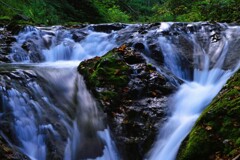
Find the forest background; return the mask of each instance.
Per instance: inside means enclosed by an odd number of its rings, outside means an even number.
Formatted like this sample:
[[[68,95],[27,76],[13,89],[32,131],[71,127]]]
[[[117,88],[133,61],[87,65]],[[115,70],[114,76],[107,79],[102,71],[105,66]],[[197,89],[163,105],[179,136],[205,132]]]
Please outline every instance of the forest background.
[[[26,23],[50,25],[63,24],[92,23],[107,23],[112,22],[135,23],[147,23],[168,21],[189,22],[200,21],[234,22],[239,23],[240,19],[240,0],[0,0],[0,22],[3,24],[17,21],[20,23]]]

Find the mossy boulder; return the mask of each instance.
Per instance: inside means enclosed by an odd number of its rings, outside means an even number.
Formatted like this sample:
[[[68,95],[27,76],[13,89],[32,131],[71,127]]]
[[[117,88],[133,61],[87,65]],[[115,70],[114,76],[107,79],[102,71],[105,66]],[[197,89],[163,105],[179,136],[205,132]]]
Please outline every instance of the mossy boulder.
[[[194,127],[187,138],[186,138],[181,147],[178,156],[177,160],[206,160],[210,159],[237,160],[240,156],[240,93],[240,69],[227,83],[218,95],[208,107],[202,114]]]
[[[169,81],[169,80],[159,73],[154,66],[147,64],[141,53],[130,47],[124,45],[109,51],[106,55],[81,62],[78,68],[79,72],[83,75],[87,85],[99,102],[102,109],[107,115],[107,122],[110,126],[111,130],[122,159],[127,160],[139,160],[144,158],[144,156],[149,150],[155,139],[159,127],[166,118],[166,115],[168,108],[167,104],[168,98],[176,89]]]

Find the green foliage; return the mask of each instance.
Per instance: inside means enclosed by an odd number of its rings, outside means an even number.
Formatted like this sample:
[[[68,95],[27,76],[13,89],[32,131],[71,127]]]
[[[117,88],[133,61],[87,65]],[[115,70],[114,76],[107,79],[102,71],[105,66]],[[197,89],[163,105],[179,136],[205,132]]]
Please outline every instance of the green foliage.
[[[174,16],[172,12],[166,7],[168,6],[162,5],[164,6],[159,6],[157,5],[153,7],[153,9],[155,12],[155,14],[151,19],[152,22],[163,21],[174,21]]]
[[[163,4],[154,6],[153,10],[157,10],[154,15],[152,20],[154,21],[157,16],[159,21],[211,21],[230,22],[239,21],[240,15],[240,6],[238,5],[240,2],[239,0],[194,0],[196,1],[188,0],[177,0],[179,1],[171,0],[166,0]]]
[[[117,6],[113,6],[113,7],[108,9],[108,14],[110,23],[111,22],[129,22],[129,17],[130,19],[129,15],[128,15],[120,10]]]
[[[93,3],[101,16],[104,17],[103,23],[104,22],[129,22],[129,17],[125,12],[121,11],[119,7],[114,0],[113,1],[107,0],[101,1],[103,0],[93,0]]]
[[[23,8],[23,12],[26,16],[31,17],[34,22],[40,24],[55,24],[60,23],[60,18],[57,13],[56,9],[52,8],[54,7],[49,5],[43,0],[33,0],[29,2],[28,5],[24,6]]]
[[[177,17],[176,18],[177,21],[184,22],[190,22],[199,21],[203,20],[204,17],[202,16],[198,8],[197,7],[193,7],[191,11],[191,12],[184,14],[182,14]]]
[[[96,7],[92,2],[84,0],[77,0],[79,1],[71,0],[60,0],[62,1],[56,0],[10,0],[6,1],[0,0],[0,17],[9,17],[9,19],[13,19],[14,16],[19,15],[23,15],[27,17],[33,22],[37,24],[45,24],[47,25],[60,24],[68,22],[86,22],[93,23],[104,22],[104,18],[101,15]]]
[[[0,19],[2,23],[8,21],[17,15],[23,15],[28,17],[33,23],[50,25],[57,24],[62,24],[70,22],[87,23],[123,22],[127,23],[132,22],[144,22],[179,21],[184,21],[188,22],[193,21],[209,21],[232,22],[238,22],[240,18],[240,0],[176,0],[104,0],[7,0],[9,1],[0,0]]]
[[[2,17],[9,17],[9,19],[13,19],[15,21],[17,20],[13,18],[17,15],[22,15],[29,18],[29,19],[35,23],[42,24],[54,24],[58,23],[60,18],[58,16],[57,11],[44,0],[33,0],[29,1],[19,0],[20,1],[15,0],[11,0],[4,2],[1,0],[0,3],[1,4],[0,9],[1,10],[0,15]]]

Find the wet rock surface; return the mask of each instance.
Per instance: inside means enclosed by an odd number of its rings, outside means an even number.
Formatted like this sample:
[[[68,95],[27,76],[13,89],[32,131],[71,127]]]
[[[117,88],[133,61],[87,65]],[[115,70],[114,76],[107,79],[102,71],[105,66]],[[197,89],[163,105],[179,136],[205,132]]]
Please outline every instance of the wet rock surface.
[[[149,150],[155,138],[159,127],[166,118],[168,97],[176,90],[175,86],[168,82],[168,80],[158,73],[155,67],[147,64],[141,53],[125,45],[122,46],[111,51],[102,57],[97,57],[84,61],[79,65],[78,70],[84,77],[89,88],[100,102],[103,110],[107,115],[107,121],[111,129],[120,153],[121,153],[123,159],[142,159]]]

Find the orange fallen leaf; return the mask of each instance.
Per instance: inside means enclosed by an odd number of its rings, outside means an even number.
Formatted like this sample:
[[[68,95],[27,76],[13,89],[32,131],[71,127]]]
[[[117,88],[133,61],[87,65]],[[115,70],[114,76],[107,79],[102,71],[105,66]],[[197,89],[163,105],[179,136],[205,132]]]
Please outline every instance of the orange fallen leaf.
[[[118,48],[118,51],[124,51],[125,50],[127,46],[124,44]]]

